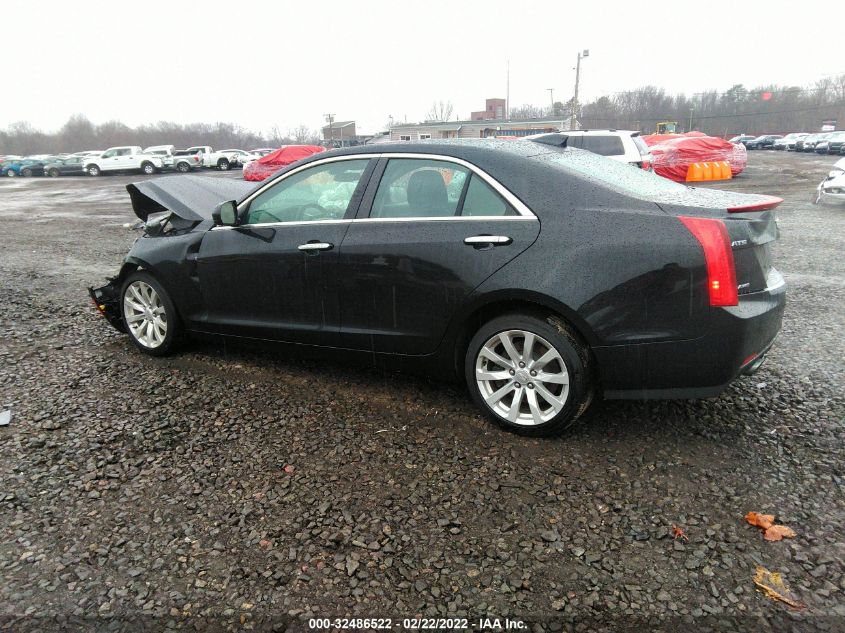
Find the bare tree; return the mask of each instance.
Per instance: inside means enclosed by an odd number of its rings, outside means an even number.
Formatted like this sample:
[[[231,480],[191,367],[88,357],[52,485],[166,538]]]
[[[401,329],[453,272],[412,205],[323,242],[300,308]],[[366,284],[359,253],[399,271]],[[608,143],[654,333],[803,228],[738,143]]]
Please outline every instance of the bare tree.
[[[535,119],[544,117],[548,108],[545,109],[541,107],[529,104],[524,104],[520,106],[510,108],[510,119]]]
[[[318,137],[317,133],[313,131],[305,125],[301,124],[289,131],[288,135],[294,139],[299,144],[305,144],[316,137]]]
[[[431,108],[426,115],[426,120],[433,122],[443,122],[448,121],[451,119],[454,107],[451,101],[445,101],[440,100],[433,103]]]

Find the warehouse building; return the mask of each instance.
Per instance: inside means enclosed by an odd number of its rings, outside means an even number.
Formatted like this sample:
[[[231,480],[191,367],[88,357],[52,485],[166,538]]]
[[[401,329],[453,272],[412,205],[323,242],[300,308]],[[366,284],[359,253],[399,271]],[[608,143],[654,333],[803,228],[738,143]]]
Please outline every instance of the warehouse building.
[[[508,120],[501,118],[497,119],[441,122],[430,122],[411,124],[395,124],[390,131],[390,140],[397,141],[411,141],[435,139],[509,137],[522,137],[540,133],[570,129],[570,121],[569,117],[523,120]]]

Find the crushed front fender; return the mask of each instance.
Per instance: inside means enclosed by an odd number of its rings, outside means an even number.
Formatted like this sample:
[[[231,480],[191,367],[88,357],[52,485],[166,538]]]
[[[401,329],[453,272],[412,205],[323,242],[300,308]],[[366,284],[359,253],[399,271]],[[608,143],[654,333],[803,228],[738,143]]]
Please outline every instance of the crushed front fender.
[[[88,290],[98,312],[103,315],[110,324],[120,332],[125,333],[126,329],[121,314],[119,300],[120,302],[120,291],[121,283],[119,278],[109,278],[109,283],[98,288],[89,287]]]

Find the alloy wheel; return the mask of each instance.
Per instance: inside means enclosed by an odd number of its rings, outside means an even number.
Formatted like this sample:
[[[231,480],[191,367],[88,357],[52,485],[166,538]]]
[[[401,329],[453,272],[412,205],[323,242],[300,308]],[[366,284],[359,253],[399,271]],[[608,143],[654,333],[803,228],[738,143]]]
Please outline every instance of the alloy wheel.
[[[129,285],[124,294],[123,303],[124,317],[127,325],[133,337],[142,345],[151,349],[159,347],[164,341],[167,334],[167,317],[165,308],[159,295],[152,286],[138,279]]]
[[[496,334],[487,340],[477,354],[475,366],[475,378],[477,387],[485,402],[496,415],[514,424],[525,426],[539,425],[555,417],[565,407],[569,394],[569,373],[561,354],[544,338],[531,332],[523,330],[508,330]]]

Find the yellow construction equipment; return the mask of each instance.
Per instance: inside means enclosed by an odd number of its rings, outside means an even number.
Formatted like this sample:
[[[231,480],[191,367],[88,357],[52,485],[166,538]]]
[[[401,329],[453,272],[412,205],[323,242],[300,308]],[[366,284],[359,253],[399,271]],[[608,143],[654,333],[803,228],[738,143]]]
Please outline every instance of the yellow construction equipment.
[[[655,134],[673,134],[677,132],[677,128],[678,124],[676,121],[664,121],[656,124],[655,130]]]

